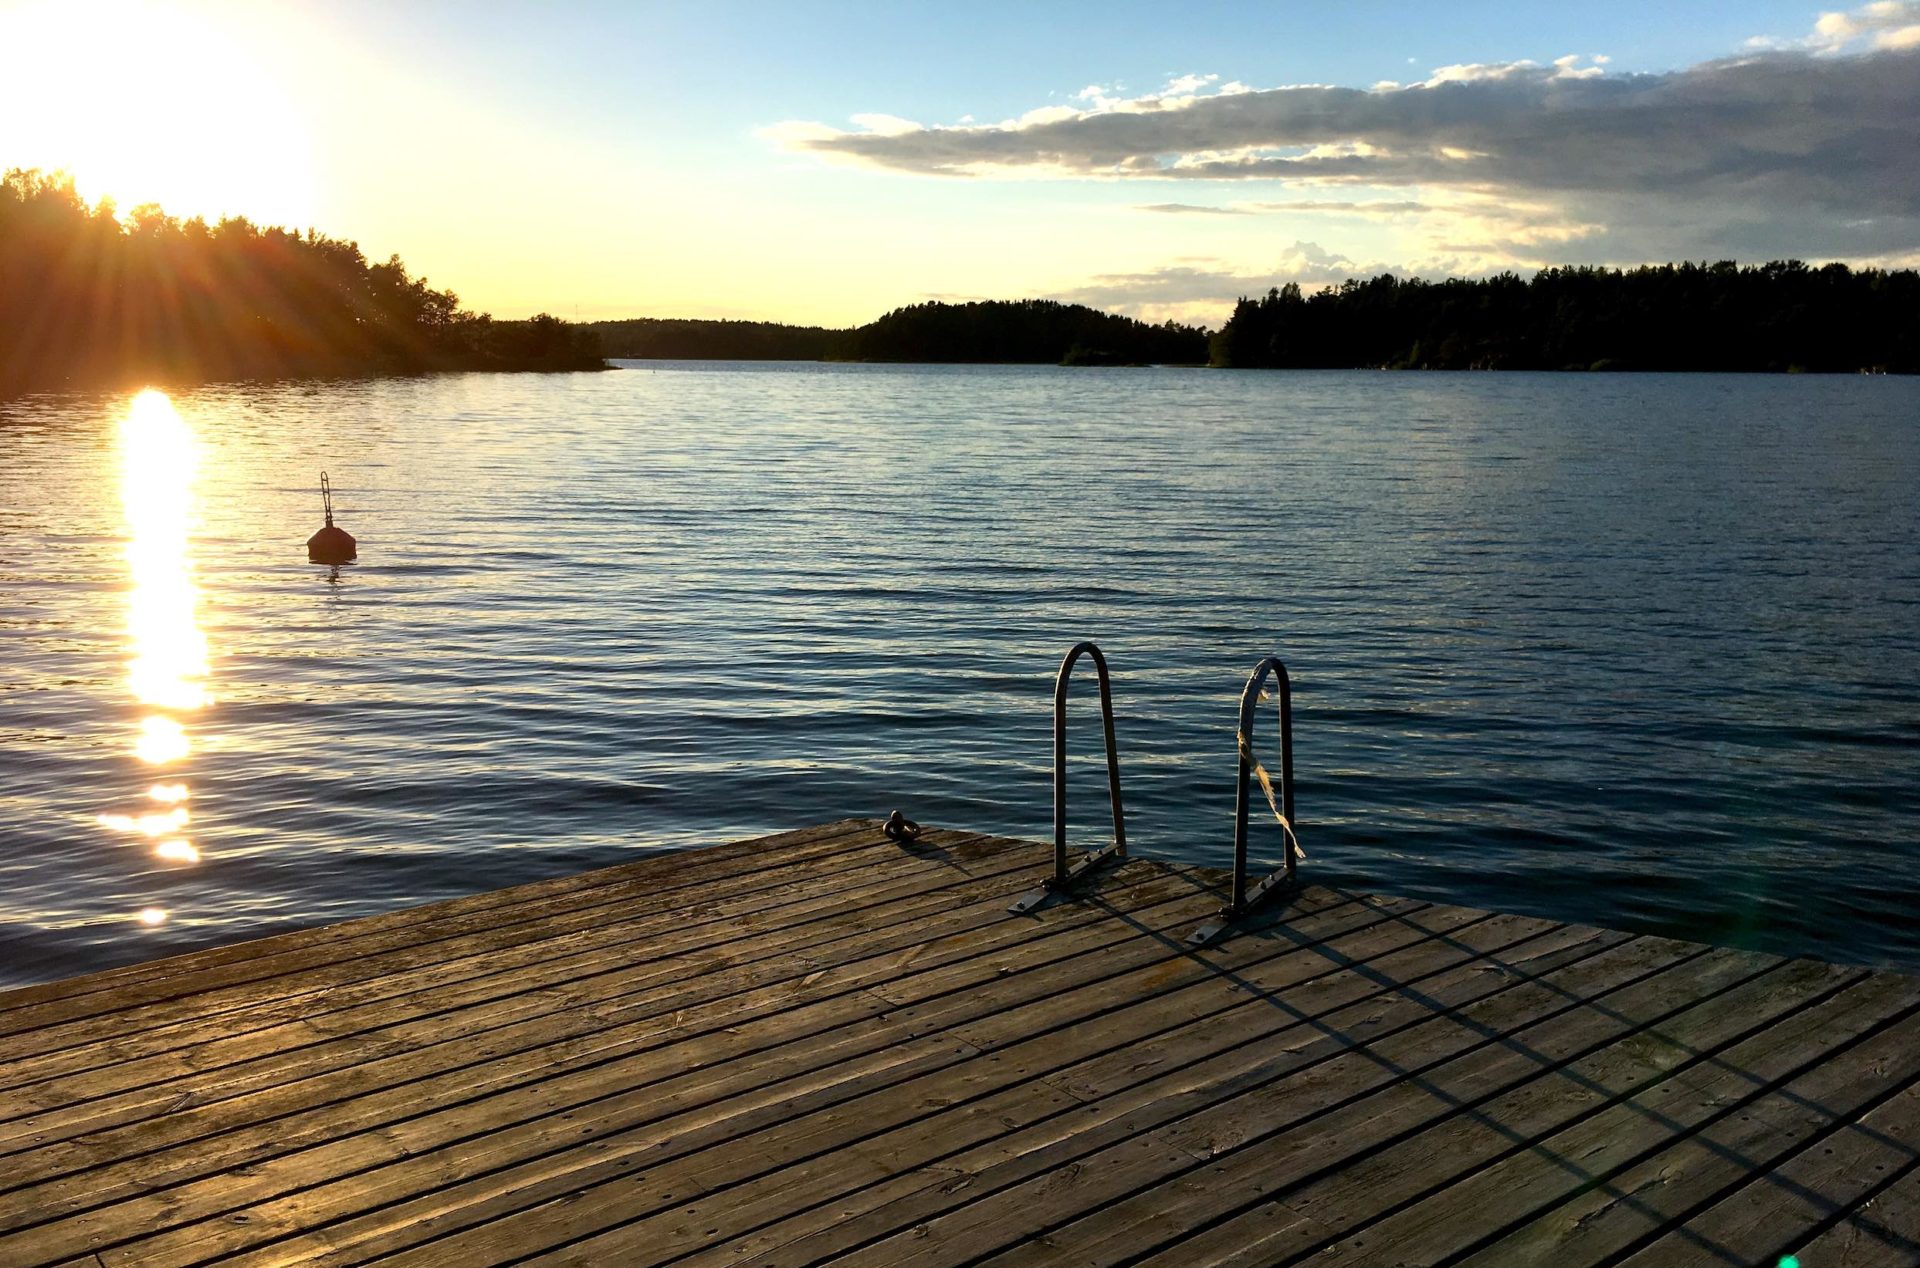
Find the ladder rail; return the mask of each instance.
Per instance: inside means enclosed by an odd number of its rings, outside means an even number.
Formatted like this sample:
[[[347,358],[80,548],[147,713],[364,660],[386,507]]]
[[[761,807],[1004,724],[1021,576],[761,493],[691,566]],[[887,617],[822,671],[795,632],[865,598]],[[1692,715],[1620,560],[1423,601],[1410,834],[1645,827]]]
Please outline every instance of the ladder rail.
[[[1294,803],[1294,770],[1292,732],[1291,682],[1284,664],[1277,656],[1266,656],[1252,670],[1241,696],[1237,737],[1239,754],[1234,835],[1234,861],[1230,900],[1215,919],[1198,927],[1188,939],[1189,944],[1206,945],[1272,894],[1295,880],[1299,855]],[[1280,805],[1285,839],[1282,866],[1248,889],[1248,837],[1250,787],[1254,765],[1252,733],[1262,689],[1271,673],[1277,688],[1281,760],[1281,784]]]
[[[1081,641],[1066,653],[1057,672],[1053,703],[1053,869],[1040,888],[1020,897],[1008,910],[1022,914],[1038,906],[1050,895],[1067,891],[1075,882],[1105,864],[1128,856],[1109,667],[1104,655],[1094,641]],[[1106,753],[1110,804],[1113,818],[1113,842],[1069,865],[1067,848],[1066,737],[1067,701],[1073,670],[1083,655],[1091,659],[1096,671]]]
[[[1064,885],[1068,877],[1066,842],[1066,717],[1068,690],[1074,664],[1083,653],[1090,657],[1096,669],[1108,770],[1109,795],[1114,827],[1114,848],[1122,858],[1126,853],[1125,826],[1109,670],[1104,655],[1095,643],[1083,640],[1067,653],[1056,676],[1053,707],[1054,768],[1053,775],[1054,843],[1054,880]]]

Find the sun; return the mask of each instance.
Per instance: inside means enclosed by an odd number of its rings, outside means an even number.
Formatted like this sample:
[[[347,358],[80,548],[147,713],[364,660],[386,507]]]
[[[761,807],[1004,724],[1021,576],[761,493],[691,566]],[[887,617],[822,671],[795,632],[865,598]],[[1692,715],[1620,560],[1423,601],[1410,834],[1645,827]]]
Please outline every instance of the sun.
[[[158,203],[175,217],[245,215],[261,223],[303,227],[312,222],[315,185],[309,128],[264,61],[260,44],[245,44],[206,11],[133,3],[6,3],[0,0],[0,46],[10,50],[7,72],[0,76],[0,113],[7,139],[0,166],[70,171],[81,194],[89,199],[111,198],[123,215],[143,203]]]

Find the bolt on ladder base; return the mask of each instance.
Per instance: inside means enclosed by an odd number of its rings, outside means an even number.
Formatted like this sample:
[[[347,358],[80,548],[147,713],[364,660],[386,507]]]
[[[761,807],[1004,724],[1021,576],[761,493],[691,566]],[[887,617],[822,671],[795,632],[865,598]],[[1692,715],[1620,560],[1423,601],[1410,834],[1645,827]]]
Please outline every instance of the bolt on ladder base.
[[[1291,884],[1295,878],[1293,867],[1287,866],[1272,873],[1249,891],[1244,902],[1236,906],[1229,904],[1223,907],[1216,918],[1197,927],[1186,940],[1188,946],[1204,947],[1223,935],[1235,922],[1251,912],[1274,893]]]
[[[1027,893],[1010,905],[1008,912],[1014,914],[1024,914],[1039,907],[1051,896],[1068,891],[1082,878],[1111,862],[1125,860],[1124,845],[1116,842],[1081,857],[1066,873],[1064,877],[1048,877],[1041,886]]]

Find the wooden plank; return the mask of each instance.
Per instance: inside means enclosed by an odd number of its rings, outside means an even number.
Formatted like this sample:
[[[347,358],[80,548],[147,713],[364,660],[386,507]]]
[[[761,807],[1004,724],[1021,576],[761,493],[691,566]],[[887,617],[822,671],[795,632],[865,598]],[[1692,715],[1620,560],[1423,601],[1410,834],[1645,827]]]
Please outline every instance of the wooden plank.
[[[0,1155],[184,1108],[182,1098],[197,1106],[380,1058],[485,1035],[498,1046],[507,1027],[568,1012],[575,1027],[599,1027],[596,1011],[665,983],[679,988],[727,968],[792,963],[792,957],[856,952],[844,909],[850,900],[883,904],[888,920],[875,931],[898,930],[902,939],[922,940],[927,922],[938,913],[980,901],[969,880],[930,887],[925,873],[888,871],[870,888],[844,886],[824,896],[782,904],[779,917],[745,917],[718,927],[703,925],[713,941],[661,948],[648,932],[604,945],[623,926],[607,926],[566,956],[544,960],[521,972],[500,971],[450,987],[437,981],[432,968],[420,970],[412,992],[251,1030],[26,1086],[8,1095],[9,1107],[22,1116],[0,1124]],[[979,878],[1027,877],[1029,869],[1010,857],[999,871]]]
[[[580,1045],[490,1062],[382,1092],[321,1106],[187,1148],[110,1165],[78,1176],[79,1186],[61,1180],[17,1190],[6,1199],[16,1216],[71,1217],[38,1227],[37,1237],[56,1242],[91,1225],[85,1211],[127,1198],[148,1226],[194,1218],[202,1202],[217,1209],[404,1157],[455,1138],[500,1127],[496,1103],[508,1108],[508,1122],[545,1121],[563,1110],[632,1091],[635,1068],[632,1058],[664,1047],[698,1041],[701,1064],[731,1059],[809,1035],[834,1032],[880,1044],[899,1041],[910,1017],[875,1035],[880,1020],[902,1010],[856,985],[845,985],[837,970],[728,997],[727,1009],[699,1009],[697,1023],[669,1018],[623,1029],[616,1026]],[[996,965],[982,960],[1000,946],[1018,946],[1041,963],[1022,962],[1016,976],[1133,941],[1130,929],[1091,907],[1042,924],[1003,916],[994,929],[955,938],[908,972],[928,995],[971,993],[998,974]],[[1203,903],[1190,879],[1141,863],[1150,879],[1118,893],[1186,904]],[[160,1186],[180,1186],[200,1175],[217,1179],[148,1200],[142,1197]],[[216,1177],[221,1168],[245,1163],[252,1175]],[[277,1164],[277,1158],[296,1148],[302,1151],[294,1163]],[[874,980],[896,975],[899,966],[883,964]],[[1019,887],[1011,881],[999,896],[1000,903]],[[1326,895],[1323,905],[1346,901]]]
[[[604,973],[583,984],[592,990],[552,985],[512,999],[541,1005],[518,1011],[493,1000],[462,1012],[392,1025],[370,1039],[360,1036],[298,1049],[291,1059],[277,1056],[141,1089],[132,1097],[96,1101],[40,1119],[21,1120],[20,1126],[38,1131],[36,1166],[18,1166],[0,1187],[96,1163],[103,1152],[146,1152],[304,1108],[407,1083],[429,1074],[465,1068],[480,1055],[497,1059],[565,1043],[606,1045],[618,1023],[629,1025],[687,1009],[740,989],[742,972],[759,988],[802,977],[822,967],[813,948],[801,946],[749,957],[703,956],[699,970],[677,972],[673,960]],[[868,957],[895,949],[894,924],[866,936]],[[842,932],[831,940],[837,949],[854,952],[855,935]],[[943,905],[953,909],[961,900],[947,894]],[[921,906],[919,923],[936,914]],[[72,1144],[53,1148],[61,1138],[78,1137]],[[127,1121],[101,1121],[115,1111]]]
[[[948,831],[899,847],[867,819],[800,831],[336,926],[0,996],[0,1265],[459,1263],[785,1265],[807,1262],[1260,1264],[1294,1262],[1706,1265],[1804,1255],[1853,1264],[1920,1262],[1920,981],[1475,911],[1305,887],[1216,949],[1190,951],[1183,934],[1219,901],[1221,873],[1136,859],[1102,877],[1088,896],[1015,918],[1004,909],[1047,865],[1045,847]]]
[[[542,942],[571,931],[589,929],[621,917],[648,916],[665,923],[684,918],[688,898],[674,891],[628,896],[624,890],[596,890],[597,901],[574,895],[567,910],[536,919],[503,921],[488,911],[433,925],[434,938],[416,941],[410,928],[390,932],[360,954],[326,959],[318,965],[256,978],[247,965],[235,969],[243,981],[110,1012],[53,1021],[0,1039],[0,1075],[10,1087],[23,1080],[12,1066],[36,1056],[84,1046],[91,1051],[107,1040],[124,1039],[132,1052],[156,1043],[148,1033],[175,1025],[227,1021],[254,1014],[264,1005],[278,1005],[281,1015],[297,1014],[318,993],[356,982],[377,985],[397,970],[425,965],[449,965],[461,957],[477,969],[488,954],[524,942]],[[904,857],[891,843],[868,844],[872,858],[894,862]],[[736,891],[751,901],[756,887],[749,883]],[[77,1002],[95,1008],[93,995]],[[845,863],[849,871],[861,866],[857,860]]]
[[[776,982],[808,972],[812,966],[786,959],[773,968],[779,971],[766,978],[766,982]],[[1000,883],[993,893],[1005,893],[1023,884],[1023,869],[1009,868],[1000,874]],[[682,1009],[698,1001],[682,993],[668,993],[668,995],[649,995],[648,999],[660,999],[663,1008]],[[710,995],[723,995],[739,989],[739,979],[736,974],[731,978],[701,987]],[[916,943],[927,937],[927,928],[923,919],[911,923],[905,936]],[[991,903],[991,897],[984,899],[975,893],[967,893],[963,896],[976,912],[987,903]],[[612,1015],[610,1011],[592,1019],[603,1027]],[[841,931],[839,939],[844,948],[847,935]],[[631,1010],[621,1016],[634,1016]],[[618,1007],[618,1001],[614,1001],[614,1007]]]
[[[1003,1164],[995,1182],[1011,1183],[1008,1166],[1024,1166],[1033,1174],[1053,1169],[1045,1151],[1077,1136],[1083,1151],[1095,1147],[1086,1132],[1125,1114],[1155,1109],[1172,1116],[1165,1102],[1183,1078],[1228,1097],[1258,1071],[1277,1078],[1344,1052],[1344,1034],[1365,1034],[1372,1043],[1430,1019],[1434,1008],[1457,1008],[1622,943],[1627,937],[1498,915],[1288,989],[1277,1009],[1265,990],[1220,1011],[1183,1020],[1151,1037],[1151,1042],[1093,1055],[1069,1052],[1071,1063],[1044,1071],[1043,1078],[1075,1096],[1072,1113],[1051,1118],[1028,1114],[1002,1096],[959,1108],[988,1126],[984,1131],[941,1125],[939,1119],[860,1142],[852,1148],[888,1164],[896,1172],[882,1183],[849,1188],[837,1172],[838,1152],[825,1156],[800,1175],[783,1171],[777,1191],[728,1195],[722,1227],[710,1234],[702,1221],[661,1217],[676,1237],[697,1236],[699,1245],[727,1236],[723,1250],[693,1257],[688,1263],[731,1263],[786,1247],[804,1237],[849,1232],[846,1222],[930,1189],[961,1193],[990,1165]],[[1135,1119],[1132,1128],[1143,1131],[1152,1119]]]
[[[1920,1164],[1908,1163],[1906,1170],[1872,1195],[1866,1202],[1791,1249],[1806,1268],[1911,1268],[1920,1261]]]
[[[525,910],[543,900],[645,876],[650,884],[663,888],[672,883],[666,877],[684,868],[690,883],[697,883],[705,868],[749,856],[763,863],[789,859],[788,848],[842,835],[879,829],[881,820],[854,818],[707,847],[653,852],[636,861],[383,913],[165,957],[52,982],[12,988],[3,995],[19,1007],[107,991],[128,1000],[127,988],[159,978],[191,981],[192,974],[241,961],[251,961],[326,944],[346,945],[366,935],[489,909]]]
[[[168,1006],[180,1019],[123,1035],[104,1035],[39,1056],[22,1058],[0,1073],[0,1081],[13,1088],[139,1058],[289,1020],[309,1021],[340,1009],[391,999],[399,1009],[418,1008],[420,992],[467,982],[494,986],[507,972],[530,969],[581,951],[643,943],[650,949],[671,950],[682,938],[753,931],[756,926],[780,927],[792,917],[817,914],[823,895],[829,910],[872,869],[872,884],[918,875],[916,860],[890,856],[884,864],[856,865],[855,870],[799,879],[781,888],[792,893],[769,899],[760,884],[700,906],[698,919],[688,919],[686,902],[667,900],[654,909],[622,919],[602,913],[571,914],[548,921],[544,932],[525,932],[506,949],[454,939],[439,944],[440,961],[425,955],[386,974],[342,984],[313,983],[306,978],[286,986],[284,996],[211,1015],[195,1014],[182,1000]],[[989,838],[958,838],[947,847],[948,856],[929,866],[945,870],[954,857],[978,851],[977,867],[1001,871],[1018,869],[1019,859],[1002,854],[1003,844]]]
[[[1675,1095],[1655,1105],[1640,1097],[1575,1132],[1547,1140],[1537,1148],[1555,1160],[1578,1158],[1561,1167],[1581,1184],[1571,1200],[1559,1203],[1479,1252],[1487,1262],[1507,1262],[1540,1254],[1562,1263],[1610,1261],[1654,1238],[1757,1173],[1765,1174],[1802,1147],[1819,1141],[1920,1075],[1920,1018],[1911,1014],[1844,1046],[1825,1030],[1814,1043],[1804,1036],[1797,1052],[1802,1064],[1786,1081],[1768,1087],[1769,1072],[1735,1059],[1680,1080]],[[1638,1147],[1640,1160],[1619,1167]]]
[[[955,1018],[992,1012],[1010,997],[1048,997],[1093,963],[1110,973],[1152,958],[1154,951],[1109,918],[1093,910],[1079,914],[1083,928],[1048,932],[1047,926],[1008,917],[1005,923],[1026,936],[1017,961],[977,957],[905,975],[919,984],[920,1007],[892,1006],[863,991],[855,1001],[881,1013],[820,1024],[805,1021],[803,1008],[771,1018],[764,1034],[741,1027],[747,1043],[762,1041],[757,1061],[728,1066],[743,1040],[713,1033],[647,1068],[615,1071],[613,1080],[590,1083],[556,1103],[555,1079],[539,1085],[539,1103],[530,1108],[480,1103],[389,1126],[375,1139],[341,1142],[380,1169],[376,1176],[351,1167],[352,1179],[325,1185],[325,1194],[298,1183],[308,1160],[294,1159],[293,1184],[284,1176],[267,1177],[284,1188],[305,1189],[295,1205],[305,1220],[323,1199],[345,1204],[342,1215],[377,1201],[391,1201],[465,1176],[712,1102],[714,1079],[732,1083],[728,1096],[750,1092],[779,1115],[799,1089],[778,1080],[827,1072],[829,1088],[837,1082],[849,1057],[871,1055],[888,1078],[895,1067],[924,1056],[953,1058],[945,1031]],[[199,1242],[216,1237],[222,1244],[250,1242],[273,1231],[276,1211],[256,1205],[242,1230],[221,1219],[171,1238],[148,1239],[137,1247],[139,1262],[166,1262],[177,1242],[184,1260],[205,1253]],[[1306,899],[1334,916],[1359,906],[1328,893]],[[1161,876],[1180,893],[1172,901],[1191,913],[1196,898],[1180,877]],[[228,1202],[232,1190],[210,1185],[209,1197]],[[1154,909],[1143,891],[1137,912]],[[323,1167],[314,1179],[326,1180],[338,1170]],[[1133,943],[1125,959],[1108,953]],[[1036,952],[1051,944],[1058,955]]]
[[[1807,1142],[1776,1166],[1747,1169],[1732,1191],[1705,1210],[1696,1212],[1621,1262],[1624,1268],[1717,1268],[1728,1263],[1776,1264],[1830,1225],[1866,1217],[1881,1189],[1920,1163],[1920,1083],[1909,1083],[1833,1134]],[[1906,1237],[1903,1263],[1920,1262],[1920,1224],[1896,1232],[1882,1225],[1882,1232]],[[1803,1262],[1824,1264],[1846,1262],[1838,1254],[1820,1254]],[[1893,1238],[1879,1235],[1864,1240],[1893,1250]]]
[[[1708,986],[1745,980],[1773,966],[1762,957],[1711,963],[1663,940],[1641,939],[1470,1008],[1443,1015],[1392,1042],[1357,1046],[1324,1064],[1284,1080],[1253,1087],[1117,1146],[1075,1159],[1074,1183],[1066,1187],[1043,1175],[888,1238],[851,1256],[855,1263],[904,1263],[923,1253],[962,1260],[1014,1250],[1010,1258],[1044,1258],[1069,1247],[1074,1257],[1114,1263],[1124,1246],[1142,1250],[1274,1184],[1302,1180],[1452,1113],[1461,1105],[1526,1082],[1574,1055],[1655,1024],[1694,997],[1705,967]]]
[[[1044,1232],[1048,1223],[1100,1205],[1112,1197],[1098,1181],[1152,1164],[1176,1175],[1204,1161],[1206,1155],[1172,1143],[1164,1133],[1173,1125],[1239,1117],[1245,1104],[1277,1131],[1299,1127],[1402,1080],[1428,1054],[1481,1045],[1480,1018],[1497,1017],[1517,1027],[1570,1009],[1565,996],[1601,995],[1633,986],[1674,966],[1674,949],[1658,940],[1615,941],[1594,953],[1522,978],[1507,989],[1459,1008],[1433,1007],[1416,987],[1393,1025],[1370,1037],[1364,1055],[1337,1030],[1291,1056],[1288,1045],[1249,1044],[1141,1079],[1131,1053],[1097,1060],[1068,1071],[1064,1085],[1085,1097],[1095,1088],[1102,1102],[1097,1120],[1037,1138],[1019,1135],[965,1160],[945,1160],[966,1182],[933,1175],[900,1196],[747,1261],[772,1264],[849,1254],[910,1255],[915,1244],[936,1258],[963,1258],[998,1248],[997,1229],[1013,1242]],[[1370,1034],[1364,1015],[1350,1020]]]
[[[1784,974],[1771,974],[1694,1005],[1630,1043],[1608,1045],[1573,1062],[1558,1074],[1475,1106],[1431,1131],[1304,1185],[1293,1187],[1190,1239],[1185,1254],[1169,1253],[1162,1262],[1265,1264],[1307,1256],[1332,1262],[1367,1262],[1387,1252],[1421,1258],[1428,1246],[1461,1248],[1463,1227],[1496,1228],[1526,1211],[1519,1201],[1552,1159],[1578,1156],[1584,1165],[1591,1140],[1610,1145],[1607,1133],[1653,1104],[1694,1095],[1693,1072],[1723,1069],[1729,1061],[1747,1069],[1795,1061],[1809,1029],[1828,1035],[1834,1043],[1866,1033],[1901,1011],[1911,984],[1902,979],[1846,978],[1841,989],[1822,993],[1822,966],[1797,968],[1801,978],[1789,991]]]
[[[1473,1170],[1452,1174],[1453,1184],[1433,1190],[1428,1176],[1418,1176],[1431,1195],[1322,1249],[1327,1262],[1376,1262],[1381,1255],[1401,1255],[1419,1263],[1443,1254],[1472,1251],[1492,1235],[1570,1197],[1611,1157],[1632,1157],[1650,1133],[1673,1132],[1711,1110],[1721,1096],[1737,1100],[1751,1090],[1748,1078],[1784,1076],[1825,1049],[1808,1045],[1812,1029],[1827,1035],[1835,1048],[1868,1033],[1905,1007],[1906,981],[1866,982],[1858,970],[1797,960],[1746,991],[1731,991],[1662,1027],[1656,1066],[1673,1074],[1653,1081],[1603,1075],[1600,1113],[1581,1114],[1571,1127],[1550,1136],[1539,1129],[1566,1115],[1555,1098],[1545,1096],[1540,1107],[1502,1103],[1456,1123],[1445,1137],[1426,1146],[1461,1147],[1461,1162]],[[1691,1016],[1716,1016],[1721,1033],[1706,1037],[1684,1023]],[[1823,980],[1842,989],[1817,990]]]
[[[229,1041],[214,1041],[208,1045],[171,1053],[140,1065],[140,1071],[150,1075],[158,1067],[164,1072],[198,1085],[213,1081],[210,1071],[224,1064],[216,1057],[245,1057],[251,1053],[271,1053],[274,1039],[286,1044],[286,1033],[312,1043],[336,1037],[339,1017],[322,1015],[282,1024],[276,1034],[245,1033]],[[601,1022],[622,1006],[622,986],[634,981],[634,974],[659,976],[662,970],[671,974],[675,963],[669,957],[660,963],[647,962],[622,968],[599,968],[600,974],[613,974],[578,984],[559,982],[521,982],[520,989],[532,1012],[554,1012],[567,1007],[591,1007]],[[691,1001],[687,992],[696,993],[704,986],[695,981],[702,966],[715,966],[714,961],[725,958],[708,955],[700,966],[684,968],[685,982],[675,987],[679,994],[660,998],[662,1006],[687,1007]],[[435,1009],[466,1002],[456,998],[460,991],[434,993],[428,977],[413,996],[416,1010],[423,1001]],[[1006,886],[1018,886],[1023,869],[1016,866],[1003,866],[998,874]],[[961,893],[949,890],[942,904],[950,910],[960,906]],[[759,970],[778,970],[782,964],[796,963],[789,957],[783,957],[779,963],[763,964]],[[392,1046],[385,1051],[375,1042],[367,1056],[392,1055]],[[113,1078],[116,1083],[122,1066],[111,1066],[99,1078]],[[98,1087],[98,1080],[83,1080],[83,1084],[93,1084],[89,1091],[109,1091],[109,1087]],[[56,1089],[56,1095],[63,1095],[71,1083]],[[539,1009],[540,1000],[552,1004],[551,1009]],[[751,968],[752,956],[740,958]],[[502,1016],[503,1023],[514,1019],[509,1016]],[[501,1007],[502,1012],[512,1012],[511,1007]],[[489,992],[501,989],[497,983]]]
[[[791,1164],[815,1156],[841,1157],[851,1140],[899,1128],[922,1146],[953,1148],[982,1123],[1001,1131],[1016,1100],[1056,1112],[1079,1103],[1043,1082],[1048,1070],[1095,1051],[1127,1050],[1162,1029],[1240,1006],[1254,990],[1286,990],[1333,975],[1364,980],[1345,960],[1350,954],[1383,955],[1403,946],[1426,946],[1489,917],[1456,909],[1429,920],[1425,909],[1400,917],[1369,920],[1362,910],[1340,918],[1349,931],[1308,918],[1294,924],[1296,935],[1330,935],[1325,946],[1247,939],[1216,963],[1186,954],[1062,994],[1042,995],[948,1030],[970,1049],[966,1057],[866,1086],[839,1084],[830,1098],[792,1095],[787,1089],[768,1088],[765,1115],[741,1115],[737,1101],[654,1124],[647,1131],[598,1141],[592,1151],[578,1150],[433,1192],[428,1201],[390,1208],[327,1241],[328,1250],[339,1250],[355,1237],[355,1258],[388,1253],[413,1240],[493,1219],[549,1198],[557,1199],[543,1212],[429,1248],[426,1255],[460,1258],[468,1246],[529,1253],[561,1238],[552,1227],[577,1233],[590,1217],[612,1225],[630,1219],[649,1197],[664,1193],[683,1199],[778,1171],[783,1191],[791,1195]],[[1022,1089],[1015,1097],[999,1097],[991,1114],[975,1114],[969,1106],[1006,1089]],[[637,1161],[648,1168],[644,1192],[636,1192],[631,1174]],[[661,1238],[643,1231],[650,1254],[662,1251]],[[286,1246],[274,1246],[276,1262],[288,1262]],[[368,1237],[376,1226],[386,1231],[377,1246]],[[971,1115],[971,1124],[937,1121]],[[617,1248],[607,1252],[615,1262],[627,1253]],[[1522,932],[1509,924],[1508,939]]]
[[[1325,961],[1300,981],[1269,980],[1241,967],[1210,982],[1224,1006],[1200,1011],[1176,993],[1140,1002],[1141,1018],[1131,1032],[1073,1026],[1058,1033],[1025,1038],[1016,1030],[995,1037],[971,1026],[961,1032],[991,1060],[1018,1077],[988,1075],[923,1091],[901,1086],[886,1093],[910,1109],[890,1123],[870,1100],[790,1122],[742,1142],[739,1150],[709,1149],[687,1166],[656,1169],[639,1192],[611,1186],[600,1212],[610,1225],[608,1233],[570,1246],[554,1262],[617,1262],[644,1253],[683,1253],[757,1230],[785,1215],[790,1221],[778,1238],[783,1244],[797,1235],[790,1216],[807,1205],[833,1204],[808,1223],[815,1229],[846,1218],[849,1192],[887,1187],[853,1183],[872,1169],[890,1177],[919,1172],[916,1188],[960,1176],[968,1156],[992,1149],[996,1158],[1029,1157],[1045,1132],[1055,1141],[1076,1136],[1118,1113],[1118,1102],[1089,1102],[1072,1093],[1066,1072],[1104,1058],[1133,1066],[1135,1082],[1167,1077],[1169,1062],[1236,1049],[1273,1070],[1274,1062],[1305,1063],[1326,1029],[1374,1023],[1387,1003],[1378,976],[1425,981],[1478,996],[1501,989],[1513,980],[1460,966],[1478,956],[1471,941],[1482,933],[1498,946],[1542,940],[1556,931],[1546,922],[1493,917],[1434,931],[1416,941],[1381,942],[1376,954],[1363,954],[1357,936],[1335,940]],[[1257,1054],[1242,1027],[1226,1024],[1235,1012],[1265,1025],[1270,1046]],[[1423,928],[1460,913],[1443,909],[1401,923]],[[582,1228],[580,1212],[567,1211],[575,1236]],[[738,1192],[738,1185],[764,1179],[761,1189]],[[1233,1096],[1232,1083],[1218,1081],[1219,1095]],[[1578,954],[1571,939],[1560,950]]]
[[[664,853],[615,867],[184,954],[66,980],[6,991],[0,1018],[0,1037],[38,1028],[59,1021],[205,991],[213,987],[280,976],[320,964],[354,959],[387,946],[420,944],[442,936],[448,927],[471,927],[470,917],[485,914],[485,927],[498,929],[537,921],[559,911],[619,901],[627,888],[654,894],[695,889],[718,879],[857,849],[876,850],[886,843],[878,820],[847,820],[710,849]]]

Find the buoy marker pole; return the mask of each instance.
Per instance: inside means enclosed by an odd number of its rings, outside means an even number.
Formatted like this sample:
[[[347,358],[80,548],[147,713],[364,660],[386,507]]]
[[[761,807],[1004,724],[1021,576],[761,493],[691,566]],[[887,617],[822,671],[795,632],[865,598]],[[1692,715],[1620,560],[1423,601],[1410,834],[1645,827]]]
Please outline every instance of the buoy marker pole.
[[[353,561],[356,556],[356,544],[353,536],[335,525],[332,505],[330,476],[324,470],[321,475],[321,487],[325,523],[323,527],[308,540],[308,555],[310,562],[337,565]]]

